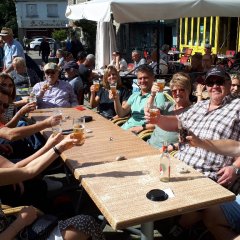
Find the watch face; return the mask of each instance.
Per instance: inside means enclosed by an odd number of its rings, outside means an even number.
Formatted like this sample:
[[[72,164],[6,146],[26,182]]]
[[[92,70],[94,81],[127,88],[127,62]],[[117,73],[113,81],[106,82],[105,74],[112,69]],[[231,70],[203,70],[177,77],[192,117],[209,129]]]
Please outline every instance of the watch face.
[[[240,168],[237,168],[236,170],[236,174],[239,175],[240,175]]]

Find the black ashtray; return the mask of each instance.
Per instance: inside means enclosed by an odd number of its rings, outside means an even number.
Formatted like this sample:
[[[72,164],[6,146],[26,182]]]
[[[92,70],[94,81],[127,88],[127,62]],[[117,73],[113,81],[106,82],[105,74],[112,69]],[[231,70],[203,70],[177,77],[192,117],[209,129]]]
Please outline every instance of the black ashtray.
[[[146,195],[146,196],[149,200],[156,201],[164,201],[168,199],[168,194],[166,194],[163,190],[157,189],[152,189],[154,190],[150,190]]]
[[[89,122],[93,120],[92,116],[83,116],[84,119],[85,117],[85,122]]]

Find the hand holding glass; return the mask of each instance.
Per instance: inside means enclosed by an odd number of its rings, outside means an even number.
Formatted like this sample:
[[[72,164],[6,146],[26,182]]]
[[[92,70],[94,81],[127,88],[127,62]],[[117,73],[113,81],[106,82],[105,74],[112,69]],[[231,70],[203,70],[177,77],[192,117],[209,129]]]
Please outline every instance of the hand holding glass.
[[[157,79],[157,84],[159,88],[159,91],[162,92],[163,92],[163,91],[165,84],[165,79]]]
[[[111,83],[110,85],[110,89],[112,93],[113,96],[116,96],[117,90],[116,91],[117,87],[117,83]]]
[[[148,102],[147,107],[150,114],[150,119],[158,118],[157,117],[158,109],[154,104],[149,104]]]
[[[100,85],[99,80],[93,80],[93,84],[96,92],[98,92],[100,87]]]
[[[85,118],[76,118],[74,119],[73,120],[73,132],[72,136],[73,138],[78,140],[79,141],[75,144],[78,145],[82,145],[84,143],[85,139],[84,133],[85,125]]]

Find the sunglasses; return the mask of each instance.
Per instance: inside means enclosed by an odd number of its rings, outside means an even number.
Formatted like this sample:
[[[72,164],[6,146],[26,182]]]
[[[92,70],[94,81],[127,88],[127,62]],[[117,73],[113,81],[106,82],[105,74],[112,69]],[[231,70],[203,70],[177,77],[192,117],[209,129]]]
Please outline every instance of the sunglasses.
[[[225,79],[221,78],[219,79],[211,79],[208,81],[206,81],[206,86],[211,87],[213,87],[215,85],[219,86],[223,86],[225,83]]]
[[[51,74],[55,74],[57,72],[53,70],[47,70],[45,73],[45,74],[50,75]]]
[[[0,106],[4,108],[4,109],[8,109],[9,105],[8,103],[4,103],[0,101]]]
[[[185,89],[175,89],[170,91],[172,91],[172,95],[173,93],[174,95],[178,93],[182,93],[185,92]]]

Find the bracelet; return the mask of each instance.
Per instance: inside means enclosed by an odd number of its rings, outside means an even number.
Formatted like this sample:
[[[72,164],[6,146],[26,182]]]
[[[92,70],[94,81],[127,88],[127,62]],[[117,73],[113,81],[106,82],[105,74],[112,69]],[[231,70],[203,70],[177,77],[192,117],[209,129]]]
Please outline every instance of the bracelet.
[[[202,96],[202,94],[198,94],[197,96]]]
[[[157,95],[155,94],[150,94],[150,96],[155,97]]]
[[[56,154],[60,156],[61,154],[59,150],[54,146],[53,149]]]

